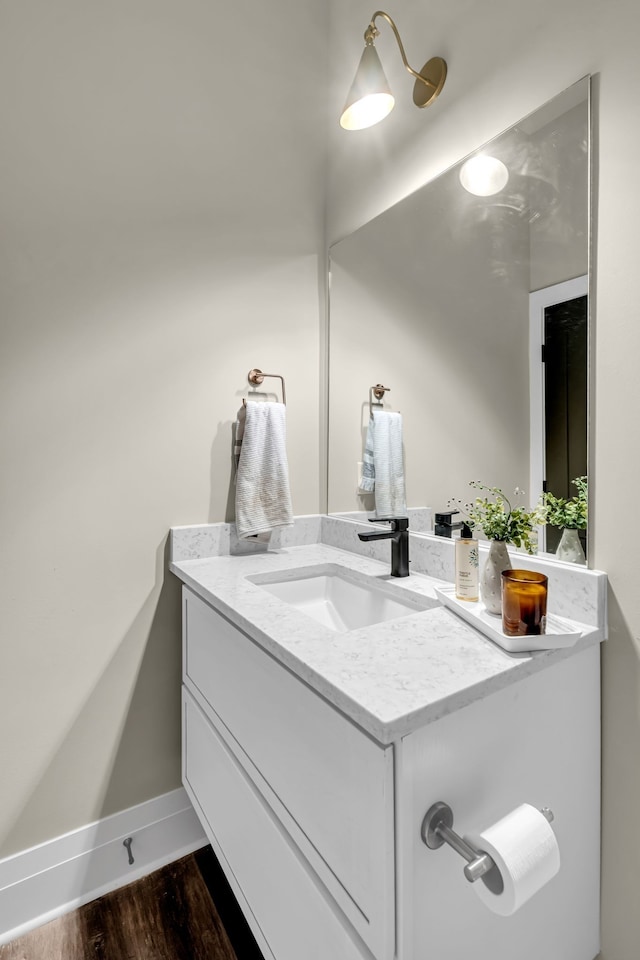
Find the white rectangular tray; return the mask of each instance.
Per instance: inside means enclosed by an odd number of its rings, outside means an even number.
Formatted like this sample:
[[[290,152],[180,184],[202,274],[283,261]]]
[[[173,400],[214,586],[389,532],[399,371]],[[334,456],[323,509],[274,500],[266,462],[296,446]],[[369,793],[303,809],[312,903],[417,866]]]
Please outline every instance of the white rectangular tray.
[[[488,613],[481,601],[462,601],[455,596],[455,586],[435,587],[435,592],[442,603],[493,641],[509,652],[517,653],[568,647],[573,646],[583,635],[583,627],[556,615],[547,614],[546,634],[535,636],[508,636],[503,632],[501,617]]]

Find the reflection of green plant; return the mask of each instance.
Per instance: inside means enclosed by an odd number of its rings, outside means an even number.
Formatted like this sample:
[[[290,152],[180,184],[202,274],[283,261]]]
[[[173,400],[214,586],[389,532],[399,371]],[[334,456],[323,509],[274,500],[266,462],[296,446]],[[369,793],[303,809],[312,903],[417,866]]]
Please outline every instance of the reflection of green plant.
[[[459,500],[449,501],[450,505],[454,503],[466,514],[471,528],[481,528],[487,539],[504,541],[526,549],[529,553],[533,553],[537,545],[533,527],[545,523],[546,508],[541,502],[532,510],[526,510],[524,506],[513,506],[509,499],[500,488],[486,486],[477,481],[471,481],[469,485],[479,490],[487,491],[491,496],[477,497],[473,503],[462,504]],[[515,496],[523,496],[523,491],[516,487]]]
[[[577,495],[569,499],[556,497],[550,492],[545,493],[543,497],[547,515],[547,522],[556,527],[576,529],[583,529],[587,528],[588,510],[588,481],[586,476],[575,478],[572,482],[578,489]]]

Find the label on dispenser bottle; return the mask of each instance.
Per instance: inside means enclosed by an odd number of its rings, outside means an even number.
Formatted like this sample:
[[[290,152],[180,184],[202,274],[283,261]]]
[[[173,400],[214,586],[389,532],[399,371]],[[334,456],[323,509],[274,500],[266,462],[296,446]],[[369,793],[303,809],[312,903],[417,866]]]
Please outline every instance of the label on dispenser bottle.
[[[477,541],[471,539],[458,539],[455,544],[455,593],[458,600],[477,601],[479,597],[478,586],[478,574],[479,562]]]

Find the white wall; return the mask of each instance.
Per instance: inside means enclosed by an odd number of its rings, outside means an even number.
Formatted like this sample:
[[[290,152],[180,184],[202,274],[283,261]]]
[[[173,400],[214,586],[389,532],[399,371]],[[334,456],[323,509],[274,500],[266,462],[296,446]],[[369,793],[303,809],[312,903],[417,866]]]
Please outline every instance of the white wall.
[[[410,63],[419,67],[429,56],[442,55],[449,63],[449,77],[441,98],[423,113],[411,104],[411,80],[405,75],[388,31],[377,41],[391,87],[398,93],[396,109],[383,124],[357,134],[345,134],[334,122],[330,142],[329,242],[336,241],[587,73],[594,74],[596,129],[596,276],[595,365],[590,478],[593,497],[593,562],[610,576],[610,637],[604,648],[603,960],[637,960],[640,929],[638,861],[640,846],[637,812],[640,807],[640,593],[637,587],[637,551],[633,531],[622,528],[621,478],[633,478],[640,465],[635,425],[640,414],[636,359],[640,350],[636,285],[638,250],[636,225],[640,220],[640,196],[635,173],[640,144],[636,97],[640,82],[640,61],[637,54],[640,8],[631,0],[612,3],[540,0],[535,4],[506,0],[481,5],[459,0],[438,6],[411,1],[387,10],[397,20]],[[337,118],[360,53],[362,35],[373,9],[364,0],[331,0],[331,109]]]
[[[0,11],[0,377],[2,665],[0,683],[0,857],[179,786],[179,586],[165,571],[168,527],[231,518],[231,426],[253,365],[286,376],[292,494],[296,514],[318,511],[319,318],[323,277],[326,9],[312,0],[264,5],[245,0],[224,5],[192,0],[117,0],[104,4],[75,0],[23,0]]]

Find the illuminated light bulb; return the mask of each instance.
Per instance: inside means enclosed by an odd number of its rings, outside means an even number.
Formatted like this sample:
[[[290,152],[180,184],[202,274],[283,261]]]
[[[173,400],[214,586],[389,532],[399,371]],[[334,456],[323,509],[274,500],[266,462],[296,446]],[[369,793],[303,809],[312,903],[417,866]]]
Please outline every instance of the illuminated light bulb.
[[[474,195],[483,197],[495,195],[505,188],[509,178],[509,172],[505,164],[497,158],[485,155],[478,155],[467,160],[460,169],[459,178],[464,189]]]
[[[379,122],[387,116],[394,107],[395,100],[391,94],[383,93],[376,93],[367,95],[353,104],[344,111],[340,119],[340,125],[346,130],[355,130],[367,128]]]

